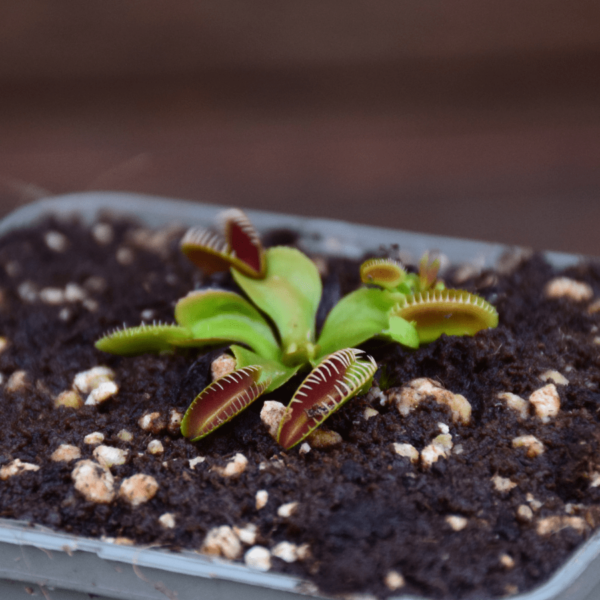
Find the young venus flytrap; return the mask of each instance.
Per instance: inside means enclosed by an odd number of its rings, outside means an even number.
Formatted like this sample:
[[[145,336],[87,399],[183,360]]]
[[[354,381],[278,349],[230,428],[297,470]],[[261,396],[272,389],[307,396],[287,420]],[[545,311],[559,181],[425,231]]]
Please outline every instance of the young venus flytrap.
[[[207,274],[229,269],[235,281],[248,299],[234,292],[217,289],[196,290],[179,300],[175,308],[175,324],[142,325],[112,332],[96,342],[96,347],[105,352],[128,355],[150,352],[172,352],[178,348],[229,345],[236,361],[236,370],[212,382],[195,399],[187,410],[181,425],[182,434],[193,441],[200,439],[231,419],[263,394],[275,390],[301,371],[310,370],[288,405],[277,434],[278,443],[287,450],[299,443],[351,398],[370,389],[377,364],[357,346],[376,336],[414,349],[443,335],[470,335],[498,324],[498,315],[494,307],[482,298],[462,290],[447,289],[437,278],[439,261],[430,261],[426,254],[421,261],[418,274],[408,272],[397,262],[387,259],[371,259],[360,267],[361,280],[372,287],[361,288],[342,298],[330,312],[318,337],[316,333],[316,315],[322,292],[321,279],[313,262],[297,249],[280,246],[264,250],[253,226],[241,211],[233,209],[221,214],[223,236],[201,229],[190,229],[180,243],[183,253]]]

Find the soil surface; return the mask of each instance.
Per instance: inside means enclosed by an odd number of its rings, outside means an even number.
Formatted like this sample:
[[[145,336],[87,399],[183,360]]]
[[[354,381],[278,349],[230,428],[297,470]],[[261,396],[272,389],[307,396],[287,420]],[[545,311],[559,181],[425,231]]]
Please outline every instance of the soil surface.
[[[7,341],[0,358],[3,427],[0,434],[0,467],[7,467],[16,459],[40,468],[0,479],[0,517],[30,521],[73,534],[119,538],[176,549],[200,549],[209,530],[219,526],[256,526],[256,539],[242,544],[239,560],[252,544],[272,549],[282,541],[310,549],[293,563],[272,555],[272,569],[311,579],[324,593],[368,592],[379,597],[409,593],[435,598],[486,598],[526,591],[546,580],[600,524],[600,368],[598,353],[600,312],[593,313],[593,299],[546,298],[545,285],[558,274],[536,255],[512,266],[505,274],[485,272],[466,279],[464,270],[454,270],[461,287],[479,293],[494,303],[500,314],[500,327],[469,337],[444,337],[415,351],[394,344],[370,343],[365,347],[382,367],[375,378],[384,391],[353,399],[327,421],[327,427],[341,434],[343,443],[330,449],[282,452],[260,420],[263,397],[228,424],[198,443],[189,443],[169,422],[174,410],[182,412],[210,380],[210,362],[220,352],[118,357],[97,352],[93,342],[114,327],[155,320],[171,322],[175,302],[190,290],[207,284],[234,287],[228,274],[206,278],[178,252],[181,231],[174,229],[152,234],[133,223],[106,218],[92,229],[75,222],[47,221],[34,228],[11,233],[0,240],[0,334]],[[110,467],[116,485],[135,474],[152,475],[159,487],[152,499],[135,507],[118,495],[108,504],[89,501],[75,488],[72,474],[77,460],[57,462],[50,456],[62,443],[78,447],[83,459],[94,460],[95,445],[83,441],[93,431],[104,435],[102,444],[127,451],[124,464]],[[405,417],[390,400],[402,385],[424,376],[467,398],[473,410],[470,424],[454,423],[449,408],[428,397]],[[55,397],[72,387],[75,374],[103,364],[114,370],[119,392],[98,406],[55,407]],[[544,422],[528,401],[522,415],[497,396],[506,391],[525,399],[551,382],[540,378],[548,370],[558,371],[569,382],[555,385],[561,402],[558,414]],[[337,259],[328,263],[320,321],[338,297],[359,285],[357,264]],[[453,451],[429,466],[397,454],[394,444],[410,444],[420,452],[448,427]],[[600,266],[583,264],[562,274],[589,285],[600,298]],[[239,452],[249,460],[238,477],[225,477],[221,468]],[[533,457],[526,447],[514,447],[513,439],[529,434],[543,444],[543,452]],[[297,381],[266,397],[287,403]],[[266,242],[294,242],[292,232],[276,232]],[[140,418],[152,412],[160,413],[150,429],[141,429]],[[256,495],[259,490],[268,491],[267,505],[257,510]],[[147,446],[153,439],[162,442],[163,453],[152,454]],[[295,512],[281,515],[280,506],[295,502]],[[204,457],[192,467],[189,460]],[[158,519],[169,512],[174,519]]]

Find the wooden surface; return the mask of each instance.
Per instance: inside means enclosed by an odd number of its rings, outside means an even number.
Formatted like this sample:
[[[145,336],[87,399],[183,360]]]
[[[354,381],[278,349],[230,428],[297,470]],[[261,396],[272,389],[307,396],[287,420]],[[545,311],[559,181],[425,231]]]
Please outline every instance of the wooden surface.
[[[600,255],[600,14],[597,2],[562,3],[532,0],[505,4],[458,2],[455,9],[381,1],[367,14],[360,0],[352,0],[341,15],[338,2],[311,3],[300,14],[265,0],[255,15],[241,2],[183,2],[176,12],[166,14],[158,2],[104,3],[104,10],[67,1],[49,8],[34,0],[4,3],[0,18],[0,213],[43,195],[95,189],[124,190],[310,215],[545,248]]]

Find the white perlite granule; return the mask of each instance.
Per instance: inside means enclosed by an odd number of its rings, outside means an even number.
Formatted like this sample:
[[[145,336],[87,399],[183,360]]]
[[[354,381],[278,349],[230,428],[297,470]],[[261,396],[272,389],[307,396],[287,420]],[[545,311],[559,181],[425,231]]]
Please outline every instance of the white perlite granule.
[[[149,475],[141,474],[137,474],[123,480],[119,492],[119,496],[134,507],[138,506],[148,501],[154,497],[159,488],[158,484],[155,478]]]
[[[65,295],[63,289],[51,287],[47,287],[40,290],[39,294],[39,298],[43,303],[51,305],[57,305],[61,304],[65,302]]]
[[[590,301],[593,296],[593,290],[588,284],[565,277],[556,277],[547,283],[544,289],[544,292],[547,298],[566,298],[576,302]]]
[[[449,526],[455,531],[460,531],[464,529],[468,524],[468,520],[464,517],[456,515],[449,515],[445,519]]]
[[[445,389],[437,382],[428,378],[419,378],[413,380],[401,388],[393,388],[388,391],[388,395],[391,401],[395,402],[397,409],[402,416],[406,416],[422,401],[429,397],[433,397],[437,403],[446,405],[451,409],[453,421],[455,422],[459,421],[466,425],[470,422],[471,410],[471,405],[465,397],[459,394],[455,394]]]
[[[169,529],[173,529],[176,523],[175,519],[175,515],[172,513],[164,513],[159,517],[158,521],[164,528]]]
[[[117,435],[117,437],[121,440],[125,442],[129,442],[133,440],[133,434],[127,430],[125,429],[121,429]]]
[[[258,532],[258,527],[254,524],[250,523],[242,527],[234,527],[233,529],[236,535],[237,535],[241,542],[249,546],[255,545]]]
[[[542,381],[548,381],[552,382],[557,385],[569,385],[569,380],[559,372],[555,370],[548,370],[543,373],[539,376]]]
[[[83,400],[77,391],[71,390],[66,390],[62,392],[55,398],[54,403],[55,409],[61,406],[69,408],[77,409],[84,405]]]
[[[291,502],[282,505],[277,509],[277,513],[279,517],[287,518],[296,512],[299,502]]]
[[[192,470],[195,470],[196,465],[203,463],[206,459],[202,456],[199,456],[188,460],[189,465]]]
[[[494,475],[491,479],[495,489],[500,492],[504,493],[508,492],[517,486],[517,484],[513,482],[508,478],[505,478],[498,475]]]
[[[73,388],[83,394],[89,394],[101,384],[107,382],[112,382],[115,378],[115,374],[113,370],[105,366],[97,366],[88,370],[77,373],[73,380]]]
[[[255,505],[257,510],[261,510],[267,504],[269,497],[269,493],[265,490],[260,490],[256,492],[255,501]]]
[[[231,373],[236,370],[236,360],[231,355],[223,354],[215,359],[211,364],[211,372],[213,381]]]
[[[536,530],[539,535],[543,536],[559,532],[561,530],[569,527],[574,529],[581,534],[587,530],[587,524],[583,517],[556,515],[540,519],[537,523]]]
[[[299,454],[303,455],[307,454],[311,451],[311,447],[308,443],[304,442],[305,443],[302,443],[299,449]]]
[[[16,459],[6,465],[5,465],[0,468],[0,480],[5,480],[9,478],[14,476],[19,475],[27,471],[37,471],[41,468],[39,466],[31,463],[23,462],[19,459]]]
[[[517,395],[510,392],[503,392],[498,394],[497,393],[497,398],[505,401],[507,406],[512,410],[518,413],[521,420],[528,419],[529,405],[528,401],[524,399]]]
[[[143,431],[148,431],[152,433],[157,434],[161,432],[166,426],[166,424],[160,412],[155,411],[151,413],[147,413],[138,419],[138,424]]]
[[[90,460],[82,460],[77,463],[72,473],[72,477],[76,489],[89,501],[97,503],[108,503],[112,502],[115,496],[114,485],[114,478],[108,469]]]
[[[220,474],[221,476],[229,478],[230,477],[236,477],[242,474],[245,470],[248,464],[248,459],[244,455],[240,453],[236,453],[234,457],[227,463],[225,467],[213,467],[214,471]]]
[[[161,441],[159,440],[153,440],[148,443],[147,448],[147,452],[154,455],[161,454],[164,452],[164,447]]]
[[[260,417],[262,422],[265,426],[272,437],[276,438],[281,421],[285,412],[285,407],[281,402],[266,400],[260,413]]]
[[[379,416],[380,413],[375,409],[371,407],[366,407],[363,413],[363,417],[367,420],[374,417]]]
[[[430,444],[423,449],[421,453],[421,460],[424,467],[428,468],[440,458],[446,458],[450,455],[453,445],[452,436],[448,434],[440,434],[433,439],[431,444]]]
[[[65,235],[57,231],[48,231],[44,236],[44,240],[47,247],[51,250],[58,253],[62,253],[67,249],[68,245],[68,240]]]
[[[112,226],[106,223],[96,223],[93,227],[91,231],[93,237],[96,242],[101,245],[108,245],[113,241],[114,237],[114,230]]]
[[[94,458],[102,465],[107,468],[111,468],[112,466],[125,464],[127,459],[128,451],[114,447],[103,445],[99,445],[94,449],[93,454]]]
[[[387,588],[393,591],[397,590],[405,586],[405,582],[404,577],[398,572],[394,570],[390,570],[386,575],[384,582]]]
[[[178,433],[184,415],[179,411],[175,409],[171,409],[169,413],[169,419],[168,428],[170,432],[175,434]]]
[[[551,383],[533,392],[529,397],[529,401],[535,408],[536,415],[545,423],[549,422],[554,417],[556,417],[560,409],[560,398],[554,383]]]
[[[517,519],[522,522],[530,522],[533,518],[533,512],[529,506],[523,504],[518,507],[516,515]]]
[[[406,443],[394,443],[393,446],[395,453],[403,457],[407,458],[413,463],[418,463],[419,459],[419,452],[415,447],[410,444]]]
[[[202,553],[225,557],[233,560],[239,557],[242,551],[242,545],[240,540],[231,527],[224,525],[211,529],[207,534],[200,550]]]
[[[67,302],[77,302],[84,301],[87,297],[87,293],[82,287],[75,283],[71,282],[66,284],[64,292],[65,294],[65,298]]]
[[[527,455],[529,458],[533,458],[542,454],[545,450],[543,443],[539,439],[532,435],[525,435],[517,437],[512,440],[512,444],[513,448],[519,448],[523,447],[527,448]]]
[[[131,265],[133,262],[135,257],[133,251],[129,248],[123,246],[118,249],[116,253],[116,259],[121,265],[126,266]]]
[[[50,457],[52,461],[57,462],[69,462],[73,460],[79,459],[81,457],[81,453],[80,449],[76,446],[67,444],[61,444],[52,454]]]
[[[285,541],[283,541],[274,546],[271,550],[271,554],[276,557],[288,563],[292,563],[298,561],[303,552],[300,547],[295,544]]]
[[[373,403],[378,402],[382,406],[386,405],[389,401],[388,397],[378,386],[374,384],[369,391],[366,396],[366,401]]]
[[[513,558],[509,555],[505,553],[504,553],[499,556],[499,561],[502,566],[507,569],[512,569],[514,566],[515,562]]]
[[[85,444],[91,445],[95,445],[100,444],[104,441],[105,437],[103,433],[99,432],[94,432],[85,436],[83,440]]]
[[[244,561],[246,565],[254,569],[262,571],[269,571],[271,568],[271,554],[269,550],[262,546],[253,546],[244,554]]]
[[[24,390],[27,386],[27,375],[26,371],[22,370],[17,370],[11,374],[5,386],[5,392],[11,393],[15,393]]]
[[[95,389],[90,392],[85,402],[85,405],[99,405],[119,392],[118,386],[112,381],[101,382]]]

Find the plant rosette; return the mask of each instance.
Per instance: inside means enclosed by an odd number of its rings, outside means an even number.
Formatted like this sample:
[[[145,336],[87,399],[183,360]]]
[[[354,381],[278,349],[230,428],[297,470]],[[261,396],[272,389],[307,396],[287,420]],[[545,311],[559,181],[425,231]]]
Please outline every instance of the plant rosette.
[[[217,379],[199,394],[186,412],[181,424],[183,436],[196,442],[232,419],[264,393],[274,391],[302,371],[312,368],[291,399],[277,426],[276,440],[286,450],[296,446],[319,428],[326,419],[356,395],[368,392],[377,368],[375,361],[357,346],[375,337],[415,349],[444,335],[473,335],[483,329],[498,326],[498,312],[483,298],[463,290],[449,289],[438,279],[439,261],[424,254],[417,273],[408,273],[399,262],[391,259],[369,259],[360,266],[361,281],[368,285],[345,296],[331,309],[318,337],[316,333],[316,317],[322,294],[321,279],[315,264],[296,248],[277,246],[264,251],[256,230],[243,212],[232,208],[220,216],[222,235],[203,229],[191,228],[181,241],[182,252],[208,275],[228,269],[245,297],[239,293],[218,289],[194,290],[176,304],[174,324],[147,324],[116,330],[97,341],[96,347],[105,352],[128,355],[150,352],[172,352],[179,348],[231,345],[236,369]]]

